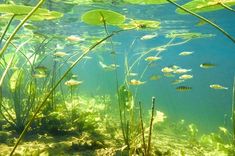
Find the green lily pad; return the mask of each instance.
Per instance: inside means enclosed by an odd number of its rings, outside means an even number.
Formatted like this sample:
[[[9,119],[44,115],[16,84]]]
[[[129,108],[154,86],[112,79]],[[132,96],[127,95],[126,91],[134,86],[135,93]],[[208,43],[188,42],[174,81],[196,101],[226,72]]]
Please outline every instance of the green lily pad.
[[[128,23],[124,23],[126,24],[119,25],[120,28],[125,29],[149,29],[147,30],[152,29],[159,29],[160,27],[160,23],[159,21],[147,20],[133,20]]]
[[[125,20],[125,16],[119,13],[109,10],[99,9],[95,9],[97,10],[92,10],[87,12],[82,15],[82,21],[88,24],[95,25],[102,25],[104,24],[103,20],[104,20],[106,24],[114,25],[118,25],[123,23]]]
[[[34,7],[21,5],[5,4],[1,4],[0,7],[0,13],[6,13],[0,17],[3,18],[8,18],[12,17],[13,14],[17,16],[15,18],[20,20],[24,18]],[[35,21],[50,20],[60,18],[63,16],[63,13],[58,12],[54,11],[50,11],[46,9],[40,8],[28,19]]]
[[[124,0],[124,2],[134,4],[138,4],[142,5],[149,4],[161,4],[168,3],[168,1],[166,0]],[[175,1],[177,0],[172,0]]]
[[[224,8],[220,2],[222,0],[195,0],[191,1],[183,5],[182,6],[187,9],[189,10],[197,13],[202,12],[207,12],[219,10],[224,9]],[[235,0],[223,0],[223,4],[230,7],[235,5]],[[183,10],[179,8],[175,10],[177,11],[176,12],[180,14],[186,14],[188,13]]]
[[[212,34],[205,34],[194,32],[186,32],[184,33],[171,33],[166,35],[166,38],[179,38],[187,40],[188,39],[203,38],[212,37],[216,35]]]

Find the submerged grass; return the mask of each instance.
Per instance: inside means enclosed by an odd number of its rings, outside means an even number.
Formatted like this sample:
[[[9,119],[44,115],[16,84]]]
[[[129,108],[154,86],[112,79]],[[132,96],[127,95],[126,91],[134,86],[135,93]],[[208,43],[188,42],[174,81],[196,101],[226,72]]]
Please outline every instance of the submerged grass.
[[[12,150],[10,155],[13,155],[14,152],[17,147],[29,128],[31,124],[34,120],[45,104],[46,104],[47,100],[51,95],[57,87],[62,81],[66,76],[83,58],[85,56],[92,50],[97,46],[109,38],[118,33],[124,30],[120,30],[112,33],[99,41],[93,45],[75,60],[74,62],[67,70],[63,75],[55,84],[53,87],[46,96],[45,96],[43,101],[39,105],[34,113],[32,117],[28,122],[24,129],[17,140],[16,144],[15,145]]]

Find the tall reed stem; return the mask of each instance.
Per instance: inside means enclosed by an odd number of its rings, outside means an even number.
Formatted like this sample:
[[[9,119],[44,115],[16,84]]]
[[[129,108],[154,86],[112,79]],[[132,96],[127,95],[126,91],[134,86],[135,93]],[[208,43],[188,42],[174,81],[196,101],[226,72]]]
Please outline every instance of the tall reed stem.
[[[152,109],[151,113],[151,117],[149,129],[148,144],[147,149],[146,156],[149,156],[150,155],[151,145],[152,132],[153,124],[154,117],[155,105],[155,97],[152,97],[152,106],[151,111]]]
[[[143,120],[142,113],[142,109],[141,102],[139,102],[139,110],[140,108],[139,113],[140,118],[141,130],[142,137],[144,152],[144,156],[146,154],[146,150],[147,150],[145,141],[144,130]]]
[[[235,147],[235,75],[234,77],[233,88],[232,103],[232,121],[233,123],[232,122],[233,126],[233,143]]]

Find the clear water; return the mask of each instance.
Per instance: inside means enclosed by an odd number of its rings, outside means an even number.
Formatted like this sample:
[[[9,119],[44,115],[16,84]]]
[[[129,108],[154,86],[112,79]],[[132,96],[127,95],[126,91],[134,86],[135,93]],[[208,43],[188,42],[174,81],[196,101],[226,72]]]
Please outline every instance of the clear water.
[[[117,93],[115,71],[106,71],[100,66],[99,61],[109,64],[115,63],[119,65],[117,72],[119,86],[124,83],[125,74],[125,56],[127,56],[129,66],[144,52],[151,48],[165,45],[171,40],[165,36],[173,31],[180,32],[199,32],[205,34],[214,34],[214,37],[193,39],[183,44],[169,47],[159,55],[163,58],[157,61],[155,66],[148,67],[146,71],[144,72],[148,64],[144,59],[148,56],[156,55],[156,50],[143,57],[133,69],[138,75],[132,78],[147,82],[145,84],[137,86],[130,86],[130,91],[136,93],[135,102],[141,101],[146,112],[150,111],[151,105],[151,97],[156,97],[156,109],[165,113],[168,122],[177,122],[182,119],[189,123],[194,123],[199,130],[200,135],[218,131],[218,127],[223,126],[232,132],[232,124],[231,120],[232,112],[232,96],[233,82],[235,71],[235,58],[234,43],[208,23],[201,26],[197,26],[199,19],[191,15],[180,15],[175,12],[175,6],[171,4],[157,5],[134,5],[119,3],[110,4],[106,3],[98,3],[83,5],[67,4],[62,1],[56,2],[52,1],[48,1],[42,6],[55,11],[63,12],[64,16],[58,20],[35,22],[33,24],[38,27],[35,31],[42,34],[53,35],[58,38],[51,41],[45,49],[45,55],[49,55],[40,65],[46,66],[51,70],[53,67],[53,52],[60,51],[66,51],[69,55],[73,53],[78,54],[69,61],[73,60],[81,54],[83,49],[89,47],[95,37],[99,39],[105,36],[105,31],[103,26],[95,26],[89,25],[81,21],[81,15],[87,11],[100,8],[112,10],[122,14],[128,18],[160,21],[161,25],[160,29],[150,30],[133,30],[122,32],[112,37],[113,49],[116,54],[111,54],[112,50],[112,46],[110,42],[96,48],[87,55],[92,59],[84,59],[73,68],[71,74],[76,74],[83,83],[75,90],[76,94],[80,96],[93,97],[97,96],[110,95],[115,109],[118,109],[117,104]],[[229,33],[231,36],[235,36],[235,13],[230,11],[224,10],[202,13],[201,15],[216,23]],[[193,75],[193,78],[177,85],[170,83],[179,77],[179,74],[174,74],[174,77],[165,77],[161,71],[163,67],[175,65],[188,69],[193,69],[188,73]],[[73,35],[81,37],[84,41],[78,44],[71,45],[66,41],[66,37]],[[218,90],[208,87],[212,84],[220,84],[229,88],[225,90]],[[204,69],[199,66],[203,63],[212,63],[216,65],[213,69]],[[192,87],[192,90],[186,91],[179,91],[175,88],[182,85]],[[157,37],[147,40],[140,40],[142,36],[156,33]],[[178,56],[181,51],[193,51],[194,53],[188,56]],[[120,28],[108,25],[107,28],[110,33]],[[150,76],[155,74],[162,77],[158,80],[150,80]],[[64,90],[64,94],[69,96],[70,90],[63,85]],[[68,67],[69,64],[56,71],[63,73]],[[3,89],[4,95],[8,97],[9,91]],[[172,43],[179,43],[185,40],[177,39]],[[182,0],[178,4],[185,4],[188,0]],[[35,5],[35,2],[28,1],[24,3]],[[33,47],[24,47],[24,50],[29,50]],[[23,3],[23,1],[14,1],[18,4]],[[24,34],[23,29],[18,34]],[[19,40],[14,43],[20,44]],[[13,30],[13,26],[9,29]],[[139,77],[143,73],[143,77]],[[63,79],[62,83],[66,82]],[[17,24],[18,22],[12,23]]]

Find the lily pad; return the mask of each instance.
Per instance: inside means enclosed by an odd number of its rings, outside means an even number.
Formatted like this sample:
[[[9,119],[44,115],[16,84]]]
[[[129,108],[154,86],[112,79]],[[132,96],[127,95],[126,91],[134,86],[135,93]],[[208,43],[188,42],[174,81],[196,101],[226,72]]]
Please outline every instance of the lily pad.
[[[21,5],[5,4],[1,4],[0,7],[0,13],[5,13],[5,15],[2,15],[1,18],[9,18],[13,16],[11,15],[16,15],[16,17],[15,18],[20,20],[24,18],[34,7]],[[58,12],[54,11],[50,11],[46,9],[40,8],[28,19],[35,21],[48,20],[50,20],[60,18],[63,16],[63,13]]]
[[[88,24],[95,25],[103,25],[105,20],[106,25],[107,24],[114,25],[118,25],[123,23],[125,20],[125,16],[119,13],[109,10],[99,9],[95,9],[97,10],[92,10],[87,12],[82,15],[82,21]]]
[[[166,35],[166,38],[179,38],[187,40],[188,39],[203,38],[212,37],[216,35],[212,34],[205,34],[194,32],[186,32],[184,33],[171,33]]]
[[[191,1],[181,6],[189,10],[197,13],[202,12],[207,12],[219,10],[224,9],[223,4],[222,6],[221,2],[225,5],[230,7],[235,5],[235,0],[222,0],[224,1],[218,0],[195,0]],[[176,12],[180,14],[186,14],[188,13],[183,10],[179,8],[175,10],[177,11]]]
[[[132,20],[128,23],[126,23],[118,26],[123,29],[147,29],[149,30],[150,29],[159,29],[160,27],[160,23],[159,21],[149,20]]]
[[[168,1],[166,0],[124,0],[124,2],[134,4],[138,4],[142,5],[149,4],[161,4],[168,3]],[[177,0],[172,0],[175,1]]]

